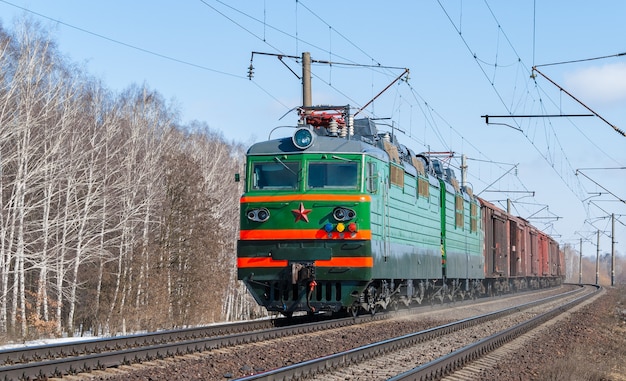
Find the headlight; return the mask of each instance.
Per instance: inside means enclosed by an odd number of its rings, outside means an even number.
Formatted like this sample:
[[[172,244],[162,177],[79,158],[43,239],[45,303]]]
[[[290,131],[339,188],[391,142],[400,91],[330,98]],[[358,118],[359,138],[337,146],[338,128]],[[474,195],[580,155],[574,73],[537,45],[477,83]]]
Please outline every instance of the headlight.
[[[292,137],[292,140],[295,146],[300,149],[305,149],[309,147],[313,144],[314,138],[314,134],[309,128],[305,127],[301,127],[296,130]]]
[[[356,212],[353,210],[348,208],[338,207],[333,210],[333,217],[338,221],[347,221],[352,219],[356,217]]]
[[[252,209],[246,212],[247,218],[252,221],[257,222],[264,222],[268,220],[270,216],[270,213],[268,209],[264,208],[260,208],[256,209]]]

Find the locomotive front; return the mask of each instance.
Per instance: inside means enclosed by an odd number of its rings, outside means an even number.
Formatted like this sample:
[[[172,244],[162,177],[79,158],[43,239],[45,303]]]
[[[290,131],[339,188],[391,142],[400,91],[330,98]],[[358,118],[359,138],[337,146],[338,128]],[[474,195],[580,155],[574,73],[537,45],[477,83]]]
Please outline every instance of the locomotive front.
[[[257,302],[269,311],[276,311],[288,316],[298,311],[315,312],[337,312],[352,304],[371,280],[373,262],[371,250],[370,197],[364,190],[364,153],[360,142],[317,133],[315,128],[307,126],[296,129],[292,137],[266,141],[253,145],[247,152],[245,191],[240,201],[240,237],[237,248],[238,279],[243,281]]]

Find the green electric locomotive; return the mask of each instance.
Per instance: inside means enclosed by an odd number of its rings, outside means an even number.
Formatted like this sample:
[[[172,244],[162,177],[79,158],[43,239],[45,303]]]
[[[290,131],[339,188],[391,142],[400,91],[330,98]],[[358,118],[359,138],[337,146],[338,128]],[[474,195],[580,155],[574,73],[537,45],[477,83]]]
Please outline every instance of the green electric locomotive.
[[[240,200],[240,237],[237,248],[238,278],[243,281],[257,302],[268,310],[289,316],[298,311],[331,313],[346,311],[356,314],[360,311],[374,312],[403,305],[447,298],[465,297],[481,290],[485,275],[482,238],[483,232],[479,201],[468,188],[459,185],[450,169],[425,154],[418,155],[399,143],[393,133],[380,133],[373,119],[353,119],[347,107],[303,107],[300,112],[301,117],[291,136],[257,143],[248,149],[245,176],[245,191]]]

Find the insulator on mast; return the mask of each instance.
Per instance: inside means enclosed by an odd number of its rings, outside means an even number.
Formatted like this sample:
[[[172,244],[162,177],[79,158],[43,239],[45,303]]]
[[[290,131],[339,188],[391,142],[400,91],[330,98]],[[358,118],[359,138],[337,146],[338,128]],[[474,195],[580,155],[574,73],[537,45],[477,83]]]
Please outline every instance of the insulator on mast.
[[[348,135],[347,126],[342,126],[339,131],[340,138],[341,137],[346,139],[347,133]]]
[[[338,134],[338,124],[336,120],[333,119],[329,122],[328,129],[331,136],[337,136]]]

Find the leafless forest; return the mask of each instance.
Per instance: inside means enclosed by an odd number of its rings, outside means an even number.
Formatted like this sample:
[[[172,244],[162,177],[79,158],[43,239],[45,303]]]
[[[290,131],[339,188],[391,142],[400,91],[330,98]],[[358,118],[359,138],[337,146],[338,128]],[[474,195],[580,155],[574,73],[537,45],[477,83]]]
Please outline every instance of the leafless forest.
[[[612,257],[611,253],[604,251],[599,255],[590,257],[589,253],[580,258],[580,251],[567,244],[562,247],[565,253],[566,267],[566,282],[577,283],[581,280],[586,284],[596,284],[596,271],[599,285],[606,286],[611,286]],[[622,284],[626,284],[626,258],[623,254],[616,252],[615,258],[614,275],[614,281],[615,285]]]
[[[22,340],[60,335],[109,334],[185,326],[250,317],[259,312],[236,277],[235,253],[241,184],[234,182],[234,174],[243,168],[245,148],[238,144],[226,142],[221,135],[199,121],[186,126],[179,123],[176,109],[166,103],[158,92],[143,85],[131,85],[120,94],[114,94],[100,82],[63,57],[46,31],[38,25],[26,22],[12,31],[0,29],[0,338]],[[568,256],[569,279],[577,281],[577,254],[570,248]],[[596,272],[585,271],[585,282]]]
[[[177,111],[167,104],[158,92],[141,85],[131,85],[120,94],[114,94],[101,83],[64,58],[46,31],[38,25],[26,22],[14,31],[0,29],[0,337],[24,339],[53,335],[104,334],[176,327],[240,318],[249,315],[249,299],[236,278],[235,252],[240,184],[234,181],[234,174],[243,168],[244,147],[224,141],[223,137],[200,122],[184,125],[178,124]]]

